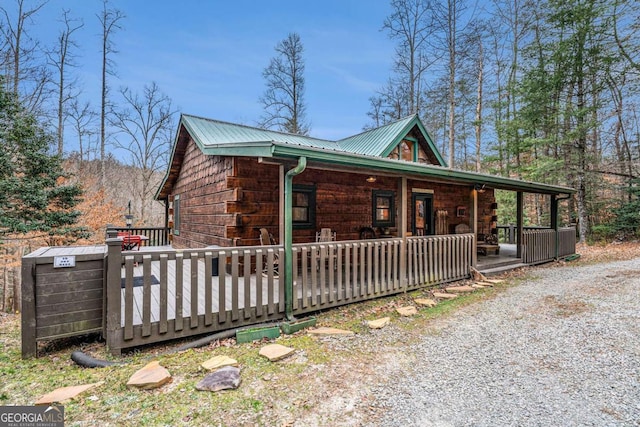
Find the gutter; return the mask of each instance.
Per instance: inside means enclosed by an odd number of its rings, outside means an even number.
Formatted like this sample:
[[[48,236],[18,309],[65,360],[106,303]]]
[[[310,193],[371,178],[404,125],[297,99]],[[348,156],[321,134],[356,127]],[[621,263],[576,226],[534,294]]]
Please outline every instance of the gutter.
[[[299,157],[297,166],[286,172],[284,179],[284,197],[285,201],[284,218],[284,272],[284,276],[285,310],[286,319],[290,321],[294,320],[293,313],[293,266],[292,259],[293,255],[292,246],[292,198],[293,178],[301,173],[305,170],[307,162],[307,157]]]

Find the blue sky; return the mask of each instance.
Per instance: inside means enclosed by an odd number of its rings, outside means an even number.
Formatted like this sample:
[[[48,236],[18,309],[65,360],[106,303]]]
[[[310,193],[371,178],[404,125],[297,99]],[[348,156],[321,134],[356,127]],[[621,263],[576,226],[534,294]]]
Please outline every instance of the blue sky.
[[[329,139],[338,139],[360,132],[368,120],[369,98],[388,80],[393,60],[394,44],[381,29],[384,20],[391,12],[389,2],[384,0],[262,1],[237,0],[233,1],[152,1],[112,0],[112,6],[124,12],[123,28],[113,39],[118,53],[112,57],[116,64],[117,77],[111,77],[112,94],[117,95],[116,89],[122,85],[138,91],[153,80],[171,98],[179,112],[250,125],[255,125],[262,112],[258,99],[265,87],[262,71],[275,54],[274,46],[291,32],[299,33],[305,49],[307,118],[311,123],[311,136]],[[61,24],[57,21],[63,8],[71,9],[72,16],[82,18],[85,24],[77,38],[81,48],[77,62],[84,65],[79,69],[85,96],[98,109],[100,82],[100,26],[96,16],[102,6],[100,1],[51,0],[35,18],[36,26],[28,30],[45,44],[53,43]]]

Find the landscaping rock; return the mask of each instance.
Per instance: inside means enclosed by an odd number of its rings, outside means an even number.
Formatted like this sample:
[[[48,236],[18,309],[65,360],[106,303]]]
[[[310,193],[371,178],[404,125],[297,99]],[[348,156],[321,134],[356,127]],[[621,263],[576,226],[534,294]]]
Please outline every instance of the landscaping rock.
[[[445,288],[446,291],[452,293],[470,293],[476,291],[473,287],[465,285],[461,285],[463,286],[454,286]]]
[[[104,380],[99,382],[83,385],[71,386],[59,388],[51,392],[46,394],[36,401],[34,405],[50,405],[56,403],[63,403],[74,398],[80,394],[88,390],[101,385],[104,384]]]
[[[200,365],[206,370],[211,371],[227,366],[238,366],[238,362],[234,359],[224,355],[219,355],[209,359]]]
[[[226,366],[208,374],[199,382],[195,386],[198,391],[210,391],[214,392],[227,389],[237,389],[241,383],[240,372],[239,368],[232,366]]]
[[[484,287],[493,287],[494,285],[494,284],[487,282],[484,281],[480,281],[475,283],[478,285],[480,285]]]
[[[415,303],[421,306],[429,307],[433,307],[437,305],[437,301],[433,299],[429,298],[419,298],[414,300]]]
[[[158,361],[152,361],[132,375],[127,383],[128,386],[130,386],[145,390],[154,389],[159,387],[171,381],[171,376],[167,369],[161,366]]]
[[[434,292],[433,295],[435,298],[442,299],[452,299],[457,298],[458,294],[439,292]]]
[[[354,335],[354,332],[335,328],[324,327],[320,327],[315,329],[309,330],[309,333],[313,335],[321,336],[344,335]]]
[[[291,348],[278,344],[271,344],[262,348],[259,352],[260,355],[268,359],[273,362],[283,359],[295,352],[295,349]]]
[[[403,307],[400,307],[395,310],[402,316],[412,316],[417,314],[417,309],[413,306],[407,306]]]
[[[367,322],[368,327],[372,329],[381,329],[390,323],[390,319],[389,317],[385,317],[379,319],[368,321]]]

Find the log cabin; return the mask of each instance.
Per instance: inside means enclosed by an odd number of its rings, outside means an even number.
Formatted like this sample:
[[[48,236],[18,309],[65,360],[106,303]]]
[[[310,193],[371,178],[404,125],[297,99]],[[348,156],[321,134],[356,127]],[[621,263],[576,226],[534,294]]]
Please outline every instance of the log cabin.
[[[220,247],[259,245],[260,228],[266,228],[282,245],[289,237],[293,243],[313,242],[319,229],[332,229],[337,240],[355,240],[372,237],[399,237],[455,234],[456,230],[473,231],[481,245],[486,237],[497,234],[495,189],[550,195],[557,216],[557,200],[574,191],[570,188],[452,169],[448,167],[418,116],[412,115],[392,123],[335,141],[284,133],[182,114],[168,170],[155,198],[167,202],[167,225],[171,231],[172,246],[177,248]],[[290,220],[291,232],[286,231]]]
[[[448,168],[417,114],[337,141],[333,141],[260,129],[184,114],[180,119],[168,169],[155,197],[166,205],[166,225],[156,228],[109,230],[105,246],[43,248],[22,258],[22,357],[36,356],[37,342],[101,331],[113,355],[127,348],[281,320],[295,323],[295,318],[342,305],[445,284],[471,277],[472,267],[505,268],[551,261],[575,254],[575,228],[559,228],[558,203],[574,194],[574,189]],[[497,189],[516,192],[517,222],[511,229],[513,253],[505,257],[494,238],[498,229],[495,193]],[[525,229],[523,218],[524,193],[542,194],[549,203],[550,221],[545,229]],[[130,250],[117,235],[118,230],[142,235],[149,243]],[[168,229],[171,246],[165,245]]]

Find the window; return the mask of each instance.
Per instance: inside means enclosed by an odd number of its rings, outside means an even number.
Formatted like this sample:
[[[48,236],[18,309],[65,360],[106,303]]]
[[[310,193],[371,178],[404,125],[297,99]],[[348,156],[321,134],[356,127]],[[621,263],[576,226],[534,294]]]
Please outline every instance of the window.
[[[414,145],[415,145],[412,141],[403,140],[400,144],[399,146],[400,150],[400,156],[401,160],[408,161],[415,161]]]
[[[375,227],[386,227],[395,226],[394,192],[389,191],[377,190],[373,190],[373,218],[372,225]]]
[[[396,159],[413,162],[418,162],[418,152],[419,146],[416,140],[407,137],[400,142],[390,153],[388,157],[394,159]]]
[[[180,231],[180,195],[176,195],[174,196],[173,205],[173,233],[174,235],[178,235],[180,234],[179,229]]]
[[[316,192],[315,186],[303,185],[294,185],[292,195],[292,218],[293,228],[298,229],[311,228],[315,229]]]

